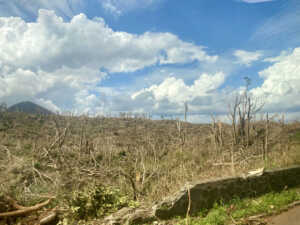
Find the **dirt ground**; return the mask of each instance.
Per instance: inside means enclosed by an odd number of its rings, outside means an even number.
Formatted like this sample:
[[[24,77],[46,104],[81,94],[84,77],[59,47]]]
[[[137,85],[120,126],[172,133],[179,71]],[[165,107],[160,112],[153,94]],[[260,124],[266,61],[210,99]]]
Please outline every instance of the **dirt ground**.
[[[297,206],[287,211],[275,216],[266,219],[268,225],[300,225],[300,206]]]

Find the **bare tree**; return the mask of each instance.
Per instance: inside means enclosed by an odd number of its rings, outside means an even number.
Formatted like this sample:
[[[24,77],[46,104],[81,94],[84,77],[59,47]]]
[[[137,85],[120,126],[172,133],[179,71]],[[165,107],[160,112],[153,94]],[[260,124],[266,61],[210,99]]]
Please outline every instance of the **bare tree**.
[[[260,99],[252,95],[249,90],[249,87],[251,83],[251,79],[247,77],[244,77],[246,85],[245,89],[243,93],[236,96],[233,102],[233,104],[229,104],[229,115],[232,123],[233,135],[234,143],[236,144],[241,143],[247,147],[249,146],[250,142],[250,133],[251,123],[256,113],[260,111],[264,107],[264,102]]]
[[[266,117],[265,132],[264,148],[263,149],[263,158],[265,161],[268,153],[268,147],[269,131],[269,116],[267,112]]]
[[[187,117],[188,107],[188,103],[186,102],[184,102],[184,117],[185,123],[187,121]]]
[[[237,139],[237,118],[238,118],[237,114],[238,110],[241,100],[239,95],[236,95],[234,99],[233,103],[229,103],[228,107],[229,109],[229,116],[232,123],[232,131],[234,144],[237,144],[238,140]]]
[[[254,118],[256,113],[263,109],[264,104],[262,100],[252,95],[249,89],[251,82],[250,78],[245,77],[245,88],[243,92],[235,96],[232,103],[228,104],[229,112],[229,118],[231,122],[232,128],[232,145],[230,151],[231,161],[229,164],[232,168],[232,172],[235,173],[235,164],[238,162],[246,161],[247,156],[245,154],[244,149],[248,148],[253,142],[254,135],[251,135],[251,127],[253,127]],[[267,144],[265,144],[264,148],[267,148]]]
[[[222,124],[220,120],[217,121],[215,117],[212,114],[211,119],[212,117],[212,123],[210,127],[211,131],[212,142],[213,142],[216,155],[217,156],[221,154],[222,153],[223,143],[224,142],[223,138],[223,134],[224,132]]]

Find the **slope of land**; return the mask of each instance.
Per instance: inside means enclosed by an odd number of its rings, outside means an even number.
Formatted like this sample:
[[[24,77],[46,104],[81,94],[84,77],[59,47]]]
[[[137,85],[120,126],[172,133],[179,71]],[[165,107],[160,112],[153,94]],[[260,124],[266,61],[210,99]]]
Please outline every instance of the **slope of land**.
[[[177,191],[187,182],[241,173],[245,171],[262,167],[271,168],[284,167],[300,163],[300,124],[296,122],[289,124],[271,120],[265,133],[265,121],[256,121],[251,127],[251,136],[247,145],[241,140],[233,146],[231,125],[219,123],[211,124],[193,124],[170,120],[154,121],[143,118],[111,118],[99,117],[95,118],[49,115],[39,115],[7,112],[0,115],[0,194],[11,196],[22,206],[31,206],[43,201],[50,196],[54,197],[48,208],[57,207],[61,209],[60,218],[88,221],[96,218],[100,218],[126,206],[149,205]],[[12,210],[0,202],[0,213]]]
[[[6,110],[9,112],[20,112],[32,114],[37,114],[50,115],[54,113],[51,111],[34,103],[29,101],[24,101],[26,102],[21,102],[11,106]]]

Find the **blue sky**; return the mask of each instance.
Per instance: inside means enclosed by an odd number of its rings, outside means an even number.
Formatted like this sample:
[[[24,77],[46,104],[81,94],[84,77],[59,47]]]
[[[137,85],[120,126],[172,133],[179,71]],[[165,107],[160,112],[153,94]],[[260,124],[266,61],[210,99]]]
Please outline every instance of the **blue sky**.
[[[244,88],[243,76],[251,77],[251,93],[265,102],[264,110],[273,113],[286,113],[290,119],[298,119],[300,107],[300,53],[300,2],[296,0],[198,0],[181,1],[159,0],[32,0],[0,0],[0,102],[6,102],[10,105],[25,100],[33,101],[55,111],[69,111],[80,113],[101,114],[127,112],[179,115],[183,113],[184,102],[188,102],[191,115],[188,119],[193,122],[201,122],[209,120],[211,113],[226,117],[229,101]]]

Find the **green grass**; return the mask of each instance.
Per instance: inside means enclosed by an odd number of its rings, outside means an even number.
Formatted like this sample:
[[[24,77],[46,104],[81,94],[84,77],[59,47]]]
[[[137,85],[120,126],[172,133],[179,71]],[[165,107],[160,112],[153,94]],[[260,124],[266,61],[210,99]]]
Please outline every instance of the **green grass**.
[[[295,131],[290,137],[290,140],[295,142],[300,143],[300,130]]]
[[[285,207],[290,204],[296,201],[300,201],[300,188],[297,189],[285,190],[279,193],[269,193],[257,198],[251,198],[241,199],[237,198],[226,204],[215,204],[213,208],[206,212],[200,212],[197,216],[189,218],[188,225],[224,225],[231,224],[233,220],[238,221],[244,218],[255,215],[262,214],[270,214],[278,212]],[[185,218],[176,221],[175,224],[178,225],[185,225],[187,219]]]

